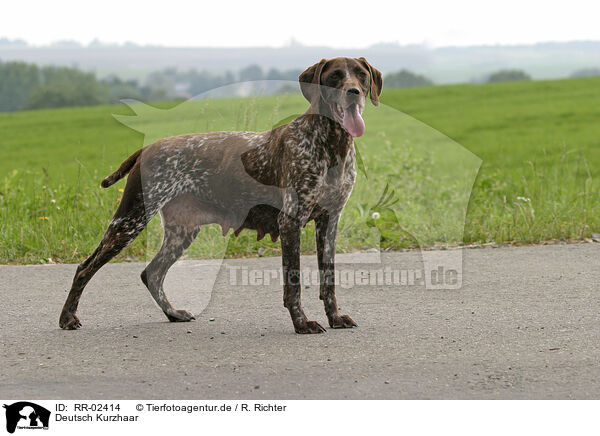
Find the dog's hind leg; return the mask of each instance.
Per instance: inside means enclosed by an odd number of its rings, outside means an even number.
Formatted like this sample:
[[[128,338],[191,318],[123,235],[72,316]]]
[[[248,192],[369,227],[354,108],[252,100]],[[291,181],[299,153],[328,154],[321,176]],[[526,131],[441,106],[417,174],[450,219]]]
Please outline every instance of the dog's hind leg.
[[[100,243],[94,252],[83,262],[78,267],[71,288],[62,310],[59,321],[60,327],[64,329],[77,329],[82,326],[76,314],[79,301],[85,286],[99,269],[118,254],[134,240],[144,228],[150,219],[156,212],[157,206],[148,210],[144,207],[144,198],[139,181],[139,172],[134,168],[128,180],[122,200]]]
[[[147,267],[141,274],[141,278],[155,301],[171,322],[182,322],[194,320],[193,315],[187,311],[174,309],[166,296],[163,288],[164,280],[170,267],[177,261],[194,240],[198,234],[201,224],[205,223],[201,209],[194,197],[190,195],[184,195],[173,200],[164,207],[161,214],[163,219],[164,235],[160,250]]]
[[[198,233],[199,228],[190,228],[183,226],[170,224],[166,224],[164,228],[164,236],[162,245],[159,251],[141,275],[142,280],[150,292],[153,298],[171,322],[180,322],[189,321],[194,319],[193,315],[187,311],[174,309],[164,293],[163,286],[164,280],[169,269],[179,258],[194,240]]]
[[[79,300],[86,285],[97,271],[104,265],[117,255],[127,246],[132,242],[143,229],[147,222],[144,218],[129,216],[113,219],[109,225],[99,245],[93,253],[82,263],[78,267],[67,299],[63,307],[59,322],[60,327],[64,329],[76,329],[82,325],[75,314],[78,306]]]

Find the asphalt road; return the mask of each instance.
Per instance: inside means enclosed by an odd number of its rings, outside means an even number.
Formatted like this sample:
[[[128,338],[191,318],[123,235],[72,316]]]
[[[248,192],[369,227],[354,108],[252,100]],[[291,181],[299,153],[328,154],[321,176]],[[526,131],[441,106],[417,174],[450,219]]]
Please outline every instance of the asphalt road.
[[[179,262],[167,279],[170,289],[178,288],[174,306],[198,312],[207,306],[194,323],[169,323],[153,302],[140,280],[141,263],[111,264],[100,271],[87,288],[80,305],[81,331],[65,331],[58,329],[58,317],[75,269],[75,265],[0,266],[0,313],[1,333],[0,398],[53,399],[476,399],[600,399],[600,244],[580,244],[464,250],[464,281],[461,289],[431,291],[419,286],[362,286],[338,290],[339,305],[361,325],[352,330],[330,330],[320,335],[296,335],[282,301],[280,284],[257,286],[230,285],[230,268],[222,267],[211,295],[201,273],[206,265],[197,261]],[[308,317],[327,325],[316,286],[303,291],[303,301]],[[261,268],[277,268],[280,264],[278,257],[228,261],[228,265]],[[403,265],[418,265],[420,258],[418,251],[392,254],[390,260]],[[305,264],[314,264],[314,257],[303,258]],[[361,254],[345,258],[360,261]]]

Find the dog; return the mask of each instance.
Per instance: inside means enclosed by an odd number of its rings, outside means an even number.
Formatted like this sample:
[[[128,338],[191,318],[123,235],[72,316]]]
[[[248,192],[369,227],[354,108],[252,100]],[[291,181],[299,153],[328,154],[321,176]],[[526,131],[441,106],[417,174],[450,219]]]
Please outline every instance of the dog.
[[[243,228],[256,230],[259,240],[268,233],[273,241],[281,237],[284,290],[283,301],[291,316],[296,334],[312,334],[326,332],[322,325],[307,318],[301,306],[300,253],[301,229],[311,220],[315,221],[317,254],[320,273],[320,295],[331,328],[349,328],[358,326],[349,315],[339,313],[335,295],[334,262],[337,227],[340,216],[353,188],[356,176],[354,138],[362,135],[365,128],[362,114],[367,96],[377,107],[382,88],[382,75],[364,58],[344,58],[323,59],[299,75],[301,92],[311,105],[306,112],[288,123],[265,132],[225,132],[188,134],[162,139],[137,151],[122,163],[118,169],[102,181],[101,186],[106,189],[129,173],[120,204],[96,250],[79,265],[59,320],[62,329],[77,329],[82,326],[76,312],[83,289],[95,273],[136,238],[153,216],[160,212],[165,235],[160,250],[141,275],[141,279],[169,320],[173,322],[183,322],[195,319],[188,311],[174,309],[165,296],[163,284],[167,272],[197,236],[200,226],[211,223],[221,224],[224,236],[231,228],[237,236]]]

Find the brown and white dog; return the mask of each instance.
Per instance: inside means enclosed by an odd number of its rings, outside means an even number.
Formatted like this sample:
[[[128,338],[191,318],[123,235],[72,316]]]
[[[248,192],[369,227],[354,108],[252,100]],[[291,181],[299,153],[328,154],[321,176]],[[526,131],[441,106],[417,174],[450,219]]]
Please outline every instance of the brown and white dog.
[[[357,325],[350,317],[339,313],[334,291],[334,258],[338,220],[352,190],[356,175],[353,137],[360,137],[365,130],[362,115],[367,93],[374,105],[378,105],[382,86],[382,75],[363,58],[335,58],[329,60],[323,59],[299,75],[301,91],[311,105],[305,113],[289,123],[265,132],[226,132],[187,134],[163,139],[139,150],[122,163],[118,170],[103,180],[102,187],[108,187],[129,173],[122,200],[98,247],[77,269],[70,291],[60,316],[59,325],[64,329],[78,329],[81,325],[76,312],[83,289],[97,271],[135,239],[153,216],[160,212],[163,220],[164,238],[160,250],[141,275],[142,280],[170,321],[189,321],[195,318],[188,311],[174,309],[164,294],[163,282],[167,272],[198,234],[200,226],[211,223],[221,224],[224,234],[232,227],[236,235],[244,228],[256,230],[258,240],[268,233],[274,241],[281,236],[284,283],[284,306],[289,310],[296,333],[320,333],[326,331],[318,322],[308,320],[301,307],[300,254],[300,230],[311,220],[315,221],[321,297],[331,328],[349,328]]]

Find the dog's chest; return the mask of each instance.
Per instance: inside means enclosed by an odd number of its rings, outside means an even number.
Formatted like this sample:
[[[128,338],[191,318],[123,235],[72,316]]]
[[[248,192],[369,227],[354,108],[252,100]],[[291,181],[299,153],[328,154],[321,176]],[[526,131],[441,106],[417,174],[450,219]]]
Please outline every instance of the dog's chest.
[[[356,177],[354,149],[351,148],[344,162],[340,162],[340,164],[329,167],[324,175],[323,180],[319,189],[318,202],[319,205],[329,210],[341,210],[346,203],[352,191]]]

